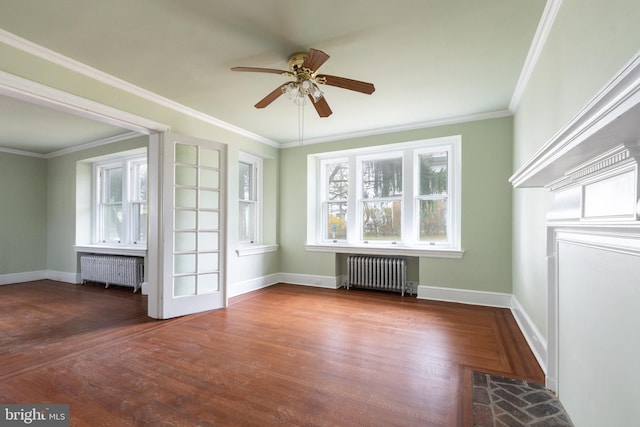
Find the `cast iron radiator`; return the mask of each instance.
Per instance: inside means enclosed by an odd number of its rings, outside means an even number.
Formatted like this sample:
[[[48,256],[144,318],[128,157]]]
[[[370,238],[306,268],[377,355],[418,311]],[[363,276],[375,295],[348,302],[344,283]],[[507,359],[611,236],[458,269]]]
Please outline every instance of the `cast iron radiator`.
[[[88,281],[105,283],[107,288],[110,284],[128,286],[133,287],[135,293],[144,281],[144,263],[143,258],[139,257],[107,255],[81,255],[80,259],[82,284]]]
[[[399,291],[404,296],[407,284],[406,277],[406,260],[402,258],[375,256],[353,255],[349,255],[347,261],[348,279],[346,288],[359,287],[384,290]]]

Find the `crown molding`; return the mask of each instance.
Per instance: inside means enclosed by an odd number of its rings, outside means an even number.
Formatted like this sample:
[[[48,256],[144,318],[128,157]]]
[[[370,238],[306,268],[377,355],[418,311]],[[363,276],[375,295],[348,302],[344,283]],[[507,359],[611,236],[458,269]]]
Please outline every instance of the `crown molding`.
[[[0,29],[0,42],[31,55],[37,57],[88,77],[141,98],[183,114],[200,120],[245,137],[275,147],[281,146],[271,140],[181,104],[135,85],[51,50],[22,38],[5,30]]]
[[[129,132],[123,134],[94,141],[80,145],[67,148],[53,152],[44,154],[28,151],[0,147],[0,152],[17,155],[31,157],[46,159],[49,159],[72,153],[81,151],[100,146],[122,141],[140,136],[140,133],[134,132]]]
[[[31,157],[46,159],[47,155],[46,154],[36,153],[28,151],[12,149],[8,148],[0,147],[0,153],[4,153],[17,155]]]
[[[81,151],[105,145],[111,144],[117,142],[126,140],[140,136],[140,134],[136,132],[129,132],[123,134],[94,141],[80,145],[60,150],[46,154],[44,157],[48,159],[65,155],[72,153]]]
[[[514,113],[517,109],[519,105],[527,85],[533,72],[551,30],[563,0],[548,0],[544,9],[535,34],[529,49],[523,68],[520,75],[509,106],[509,110]]]
[[[329,142],[370,136],[394,133],[457,124],[468,122],[508,117],[514,115],[508,110],[501,110],[497,111],[467,115],[442,119],[437,119],[397,126],[392,126],[361,131],[358,131],[325,137],[308,139],[303,140],[302,145],[297,141],[293,141],[281,144],[280,148],[294,148],[303,145],[309,145]]]

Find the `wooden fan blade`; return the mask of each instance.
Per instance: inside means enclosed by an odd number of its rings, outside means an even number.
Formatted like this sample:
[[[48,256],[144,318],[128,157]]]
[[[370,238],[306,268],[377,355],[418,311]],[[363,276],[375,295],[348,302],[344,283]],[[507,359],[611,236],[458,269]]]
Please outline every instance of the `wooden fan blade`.
[[[308,95],[309,98],[311,102],[315,108],[320,117],[329,117],[332,113],[332,111],[327,102],[324,96],[323,96],[316,102],[314,102],[312,95]]]
[[[367,94],[372,94],[375,90],[374,84],[361,81],[340,77],[328,75],[318,75],[317,78],[320,81],[325,80],[324,84],[329,85]]]
[[[292,74],[291,72],[283,70],[266,68],[248,67],[234,67],[230,69],[233,71],[252,72],[256,72],[269,73],[278,74],[287,76],[291,76]]]
[[[256,108],[265,108],[283,94],[282,90],[284,86],[289,83],[286,83],[278,87],[266,96],[256,104],[255,105]]]
[[[308,53],[303,63],[303,68],[307,68],[315,72],[321,66],[331,57],[322,51],[311,48]]]

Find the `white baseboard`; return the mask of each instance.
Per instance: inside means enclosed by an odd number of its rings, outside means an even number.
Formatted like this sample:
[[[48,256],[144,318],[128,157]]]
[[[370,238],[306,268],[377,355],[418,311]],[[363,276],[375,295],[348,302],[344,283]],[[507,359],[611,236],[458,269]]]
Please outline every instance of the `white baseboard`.
[[[303,274],[286,273],[278,273],[279,278],[278,282],[300,285],[332,289],[336,289],[340,287],[339,278],[332,276],[307,275]]]
[[[78,273],[70,273],[46,270],[39,271],[18,273],[0,275],[0,285],[15,284],[40,280],[51,280],[75,284],[81,283],[80,274]]]
[[[28,272],[0,275],[0,285],[14,284],[39,280],[43,280],[47,278],[47,271],[36,271],[34,272]]]
[[[325,276],[309,275],[290,273],[276,273],[269,275],[255,278],[241,282],[228,285],[227,292],[229,298],[267,287],[279,283],[283,283],[332,289],[336,289],[341,286],[339,278],[331,276]]]
[[[229,284],[227,288],[227,293],[229,298],[264,288],[275,284],[279,282],[279,274],[270,274],[272,275],[263,276],[232,284]]]
[[[64,282],[73,284],[77,284],[82,283],[81,277],[80,273],[71,273],[55,271],[47,271],[47,275],[46,279]]]
[[[512,297],[511,311],[517,323],[527,342],[543,371],[547,374],[547,341],[514,295]],[[547,387],[555,390],[552,384],[547,384]]]
[[[478,291],[451,288],[447,288],[418,285],[417,298],[459,303],[497,307],[506,308],[511,308],[511,294],[494,292]]]

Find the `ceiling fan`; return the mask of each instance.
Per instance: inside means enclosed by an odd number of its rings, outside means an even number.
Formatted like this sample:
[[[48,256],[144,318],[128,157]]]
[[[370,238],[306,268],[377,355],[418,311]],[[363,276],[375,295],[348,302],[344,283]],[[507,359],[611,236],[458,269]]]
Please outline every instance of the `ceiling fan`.
[[[255,108],[265,108],[283,94],[285,94],[299,104],[305,102],[307,98],[311,101],[320,117],[328,117],[333,113],[318,85],[322,84],[351,90],[371,95],[376,90],[373,84],[356,80],[324,74],[317,74],[317,70],[331,57],[322,51],[311,48],[308,52],[300,52],[294,53],[288,58],[289,71],[267,68],[245,67],[232,67],[232,71],[257,72],[279,74],[296,80],[282,84],[257,103]]]

